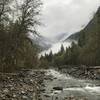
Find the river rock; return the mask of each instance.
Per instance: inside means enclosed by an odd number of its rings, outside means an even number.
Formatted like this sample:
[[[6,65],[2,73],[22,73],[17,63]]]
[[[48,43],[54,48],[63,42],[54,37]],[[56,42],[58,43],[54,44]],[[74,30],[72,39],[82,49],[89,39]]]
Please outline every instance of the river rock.
[[[4,93],[8,93],[9,91],[7,88],[3,90]]]
[[[28,100],[28,97],[26,96],[22,96],[22,99],[24,100]]]
[[[57,90],[62,91],[63,89],[63,87],[53,87],[54,90]]]
[[[51,96],[47,94],[43,95],[47,98],[49,98]]]
[[[0,73],[0,100],[31,100],[35,99],[35,96],[38,97],[39,93],[42,92],[41,89],[41,83],[43,86],[43,81],[45,74],[44,76],[44,71],[42,74],[42,72],[31,70],[33,71],[33,75],[32,72],[30,75],[29,71],[27,72],[28,71],[24,71],[26,72],[22,71],[15,73]],[[37,94],[33,97],[33,93]]]

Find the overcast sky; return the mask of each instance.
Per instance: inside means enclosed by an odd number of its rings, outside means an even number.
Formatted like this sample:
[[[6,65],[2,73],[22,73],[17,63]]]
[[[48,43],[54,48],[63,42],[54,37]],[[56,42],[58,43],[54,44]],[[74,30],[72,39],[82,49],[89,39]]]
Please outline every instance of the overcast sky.
[[[79,30],[86,25],[93,16],[93,15],[96,11],[100,3],[100,0],[43,0],[44,6],[43,4],[42,15],[41,20],[44,25],[39,28],[40,33],[45,36],[48,37],[55,37],[55,36],[60,34],[63,33],[70,34],[75,32]]]

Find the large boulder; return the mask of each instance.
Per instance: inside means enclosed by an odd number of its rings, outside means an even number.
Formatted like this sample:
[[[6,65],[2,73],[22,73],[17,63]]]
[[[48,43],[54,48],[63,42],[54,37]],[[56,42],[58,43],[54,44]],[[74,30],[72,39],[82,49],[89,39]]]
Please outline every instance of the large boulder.
[[[63,89],[63,87],[53,87],[54,90],[57,90],[62,91]]]

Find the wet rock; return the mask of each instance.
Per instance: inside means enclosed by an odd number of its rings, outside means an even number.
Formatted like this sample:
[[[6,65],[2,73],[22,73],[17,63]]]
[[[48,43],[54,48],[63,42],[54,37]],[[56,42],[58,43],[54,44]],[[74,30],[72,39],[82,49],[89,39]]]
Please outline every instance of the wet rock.
[[[47,90],[44,89],[40,89],[41,92],[45,92]]]
[[[16,98],[18,96],[15,94],[13,94],[13,98]]]
[[[25,94],[25,91],[21,91],[22,94]]]
[[[63,87],[53,87],[54,90],[57,90],[62,91],[63,89]]]
[[[9,91],[7,88],[3,90],[4,93],[8,93]]]
[[[44,95],[47,99],[48,98],[51,96],[46,94]]]
[[[22,96],[22,99],[24,100],[28,100],[28,97],[26,96]]]

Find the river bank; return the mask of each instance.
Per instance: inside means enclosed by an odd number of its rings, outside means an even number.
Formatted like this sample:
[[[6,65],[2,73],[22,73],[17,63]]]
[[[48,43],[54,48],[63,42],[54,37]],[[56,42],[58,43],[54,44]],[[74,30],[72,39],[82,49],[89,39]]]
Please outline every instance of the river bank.
[[[39,94],[40,94],[42,88],[41,88],[43,85],[44,75],[45,71],[37,70],[22,70],[22,71],[15,73],[9,73],[3,74],[5,73],[0,73],[0,100],[39,100],[40,98]]]
[[[57,70],[63,73],[68,74],[76,78],[83,79],[87,79],[96,80],[100,80],[100,66],[89,66],[91,67],[83,65],[79,66],[73,65],[64,65],[66,66],[61,66],[57,68]]]
[[[40,100],[100,100],[100,81],[98,80],[84,80],[76,78],[73,77],[65,73],[65,74],[60,71],[58,71],[54,69],[48,69],[46,72],[46,79],[44,79],[44,81],[45,87],[44,85],[44,90],[41,94],[42,99]]]
[[[3,74],[5,73],[0,73],[0,100],[99,100],[100,98],[100,81],[96,80],[84,80],[77,78],[73,78],[75,77],[69,75],[66,71],[65,69],[58,71],[54,69],[46,69],[48,70],[42,69],[44,70],[22,70],[16,73],[9,73]]]

